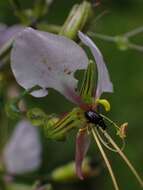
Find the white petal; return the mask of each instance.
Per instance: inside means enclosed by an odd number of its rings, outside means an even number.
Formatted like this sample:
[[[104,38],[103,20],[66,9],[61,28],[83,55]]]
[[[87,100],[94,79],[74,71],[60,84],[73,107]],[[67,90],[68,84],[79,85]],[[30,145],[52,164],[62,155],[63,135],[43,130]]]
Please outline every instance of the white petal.
[[[102,55],[99,49],[98,48],[90,38],[82,33],[83,32],[79,32],[79,37],[84,44],[89,47],[95,59],[97,65],[98,73],[98,78],[96,94],[96,98],[99,98],[103,92],[113,92],[113,86],[111,81],[110,80],[109,74]]]
[[[1,33],[0,38],[0,46],[1,46],[5,43],[10,39],[14,37],[21,31],[25,28],[20,25],[13,25],[13,26],[6,28],[2,30],[2,26],[0,29],[0,35]]]
[[[69,93],[64,89],[70,88],[72,92],[75,92],[75,88],[77,87],[77,80],[73,77],[75,71],[86,68],[88,63],[88,59],[81,47],[71,40],[65,37],[45,32],[37,31],[31,28],[26,28],[16,39],[12,50],[11,59],[11,67],[17,81],[20,85],[26,89],[30,88],[36,85],[40,86],[43,90],[37,92],[32,94],[33,96],[40,97],[46,96],[48,93],[47,88],[53,88],[58,91],[62,94],[67,98],[73,101]]]
[[[14,39],[18,34],[20,32],[24,29],[24,27],[20,25],[14,25],[10,27],[6,28],[6,26],[0,25],[0,55],[1,55],[8,49],[9,49],[12,44],[12,43]]]
[[[38,132],[36,128],[37,127],[32,126],[27,120],[23,120],[17,125],[13,133],[11,138],[5,147],[3,155],[4,161],[7,171],[8,172],[14,174],[21,174],[27,172],[32,171],[38,168],[41,162],[41,145]]]

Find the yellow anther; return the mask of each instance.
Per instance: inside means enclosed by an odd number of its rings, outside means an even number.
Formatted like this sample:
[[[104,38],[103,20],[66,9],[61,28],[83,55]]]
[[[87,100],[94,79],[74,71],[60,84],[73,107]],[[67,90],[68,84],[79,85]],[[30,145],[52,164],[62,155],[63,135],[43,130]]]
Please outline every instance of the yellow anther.
[[[95,103],[97,104],[101,104],[105,109],[107,112],[110,111],[111,107],[109,101],[105,99],[96,99]]]
[[[119,134],[120,138],[124,139],[126,136],[127,129],[128,127],[128,123],[126,122],[127,123],[123,123],[120,127],[120,128],[117,133],[118,136]]]

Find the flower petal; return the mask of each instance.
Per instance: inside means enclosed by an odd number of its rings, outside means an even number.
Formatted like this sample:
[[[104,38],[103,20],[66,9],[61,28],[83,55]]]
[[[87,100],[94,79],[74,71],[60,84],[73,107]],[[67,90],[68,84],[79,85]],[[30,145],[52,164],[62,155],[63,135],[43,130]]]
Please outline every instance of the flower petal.
[[[90,143],[90,138],[88,132],[87,134],[87,130],[80,130],[77,135],[76,140],[76,155],[75,159],[76,165],[76,171],[77,175],[81,180],[83,179],[82,168],[82,163],[85,156],[88,150]]]
[[[6,27],[5,25],[0,25],[0,55],[1,55],[11,46],[14,39],[18,34],[20,32],[24,29],[24,27],[20,25],[14,25],[10,27]]]
[[[21,174],[27,172],[32,171],[38,168],[41,162],[41,146],[38,132],[35,127],[30,124],[27,120],[24,120],[17,124],[16,129],[15,129],[9,142],[6,144],[3,155],[3,160],[8,173],[17,174]]]
[[[24,27],[20,25],[14,25],[12,26],[7,28],[3,26],[3,29],[1,25],[0,30],[0,46],[1,46],[7,41],[11,38],[17,35],[17,33],[18,33],[24,29]]]
[[[79,37],[84,44],[89,47],[95,59],[97,65],[98,73],[98,79],[96,93],[96,98],[99,98],[103,92],[113,92],[113,88],[112,83],[110,80],[109,74],[106,66],[104,62],[103,57],[99,49],[98,48],[90,38],[82,33],[83,32],[79,32]]]
[[[11,59],[12,63],[11,64],[12,70],[18,83],[26,89],[31,88],[36,85],[40,86],[42,89],[39,91],[32,93],[33,96],[38,97],[45,97],[48,93],[47,88],[53,88],[58,91],[71,101],[76,102],[73,98],[73,94],[71,95],[69,92],[69,90],[76,95],[75,90],[77,86],[77,81],[74,77],[75,71],[86,68],[88,64],[88,59],[81,47],[71,40],[65,37],[45,32],[37,31],[31,28],[26,28],[16,39],[12,50]]]

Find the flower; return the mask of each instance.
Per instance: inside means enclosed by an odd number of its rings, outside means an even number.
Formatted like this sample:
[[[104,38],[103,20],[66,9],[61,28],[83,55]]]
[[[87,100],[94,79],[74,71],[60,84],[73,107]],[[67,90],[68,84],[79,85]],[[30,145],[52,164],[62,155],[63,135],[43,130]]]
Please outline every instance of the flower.
[[[76,70],[82,69],[86,69],[88,65],[88,59],[85,53],[81,47],[71,40],[65,37],[56,35],[49,33],[38,31],[31,28],[27,28],[19,34],[14,43],[11,55],[11,64],[12,70],[17,81],[20,85],[26,89],[32,88],[32,87],[37,85],[41,87],[41,89],[37,91],[32,92],[32,96],[41,97],[46,96],[48,92],[47,88],[53,88],[60,92],[67,98],[71,101],[81,106],[84,104],[75,89],[77,88],[77,80],[73,77]],[[85,45],[87,45],[91,50],[96,62],[98,71],[98,76],[97,89],[94,95],[95,99],[100,97],[103,92],[112,92],[113,90],[112,84],[109,77],[108,71],[105,65],[102,54],[95,44],[85,35],[81,32],[79,32],[79,37]],[[83,157],[88,146],[84,142],[88,141],[85,133],[81,132],[77,137],[77,154],[76,158],[77,172],[82,179],[80,170]],[[83,150],[81,150],[80,142],[82,143]]]
[[[35,30],[31,28],[27,28],[17,36],[14,42],[11,57],[11,67],[17,82],[27,90],[39,85],[40,89],[32,91],[31,95],[37,97],[45,97],[48,93],[48,88],[52,88],[58,91],[68,99],[78,106],[61,118],[53,115],[49,116],[40,113],[39,117],[37,112],[36,115],[37,118],[41,118],[39,123],[43,123],[44,129],[48,138],[59,140],[63,139],[68,132],[73,128],[78,129],[76,140],[76,172],[80,179],[83,179],[82,170],[82,162],[87,152],[90,142],[90,135],[92,134],[96,142],[106,164],[112,179],[115,189],[120,190],[108,159],[101,145],[101,143],[109,149],[118,153],[122,157],[142,186],[143,186],[142,180],[136,171],[122,151],[106,131],[106,121],[111,124],[118,130],[120,129],[115,123],[103,115],[98,113],[97,108],[98,104],[103,105],[107,111],[111,108],[107,100],[99,100],[103,92],[113,92],[113,86],[102,55],[100,51],[90,38],[81,32],[78,35],[83,44],[89,47],[95,60],[95,63],[89,60],[83,49],[77,44],[71,40],[65,37],[45,32]],[[77,90],[77,81],[74,77],[75,71],[82,69],[86,69],[82,87],[79,93]],[[97,89],[95,81],[95,64],[96,62],[98,72]],[[101,138],[100,132],[102,133],[108,142],[106,142]],[[35,113],[31,111],[28,115],[32,115]]]
[[[36,169],[40,166],[41,160],[41,145],[38,132],[36,128],[35,127],[31,125],[31,123],[26,120],[21,120],[17,125],[9,141],[4,148],[3,156],[3,160],[6,170],[8,174],[23,174],[23,173],[32,171]]]

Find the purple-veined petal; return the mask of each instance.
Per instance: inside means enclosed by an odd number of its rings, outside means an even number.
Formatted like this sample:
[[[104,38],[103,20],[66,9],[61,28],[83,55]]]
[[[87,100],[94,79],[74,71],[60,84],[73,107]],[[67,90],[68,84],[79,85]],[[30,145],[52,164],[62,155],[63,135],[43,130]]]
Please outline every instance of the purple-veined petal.
[[[100,97],[103,92],[113,92],[113,86],[109,76],[109,74],[106,66],[102,55],[100,51],[93,41],[87,36],[81,32],[79,32],[79,37],[84,44],[89,47],[93,55],[97,65],[98,73],[98,77],[96,93],[95,97],[98,98]]]
[[[77,175],[81,180],[83,179],[82,168],[82,164],[84,157],[85,157],[89,147],[90,143],[90,137],[88,133],[87,134],[87,130],[79,130],[79,131],[76,138],[76,154],[75,158],[76,166],[76,171]]]
[[[37,85],[41,87],[42,89],[32,93],[33,96],[38,97],[42,97],[47,96],[48,92],[47,88],[52,88],[58,91],[71,101],[75,102],[73,95],[71,96],[68,89],[74,94],[76,94],[75,90],[77,86],[77,81],[74,77],[75,71],[86,68],[88,64],[88,59],[83,49],[79,46],[73,41],[65,37],[45,32],[35,30],[31,28],[26,28],[16,39],[12,50],[11,59],[11,64],[12,70],[17,81],[20,85],[26,89],[32,88],[32,87]]]
[[[32,171],[38,168],[41,162],[41,145],[38,132],[36,128],[37,127],[32,126],[27,120],[22,120],[22,121],[18,123],[9,141],[6,145],[4,149],[3,156],[3,161],[5,165],[7,172],[11,174],[21,174],[27,172]]]

